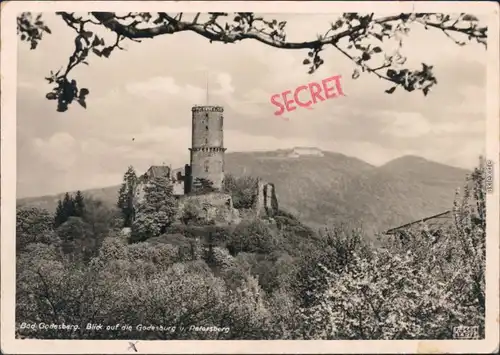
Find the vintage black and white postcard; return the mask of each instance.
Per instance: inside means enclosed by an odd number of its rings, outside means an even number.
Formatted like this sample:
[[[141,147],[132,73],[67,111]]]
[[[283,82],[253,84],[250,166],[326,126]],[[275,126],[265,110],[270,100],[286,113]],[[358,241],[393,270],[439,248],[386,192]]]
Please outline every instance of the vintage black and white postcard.
[[[499,275],[499,5],[492,2],[158,2],[101,1],[51,2],[11,1],[1,5],[1,351],[7,354],[79,354],[392,353],[487,353],[499,348]]]

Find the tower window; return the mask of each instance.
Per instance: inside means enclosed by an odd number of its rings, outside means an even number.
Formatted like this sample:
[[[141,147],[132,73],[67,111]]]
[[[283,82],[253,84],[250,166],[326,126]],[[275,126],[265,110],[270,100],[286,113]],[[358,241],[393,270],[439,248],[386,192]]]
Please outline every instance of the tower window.
[[[209,118],[209,114],[207,112],[206,114],[206,118],[208,119]]]
[[[210,171],[209,170],[209,166],[208,161],[205,161],[204,165],[205,171],[206,172]]]
[[[205,144],[208,144],[208,139],[205,139]]]
[[[206,130],[210,129],[209,128],[208,125],[205,126]]]

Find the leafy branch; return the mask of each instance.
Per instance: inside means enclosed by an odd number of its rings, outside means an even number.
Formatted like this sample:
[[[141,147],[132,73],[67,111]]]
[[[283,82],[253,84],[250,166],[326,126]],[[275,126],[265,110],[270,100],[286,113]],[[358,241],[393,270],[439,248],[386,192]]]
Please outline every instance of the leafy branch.
[[[65,67],[45,78],[51,84],[55,84],[51,92],[46,95],[48,100],[57,100],[59,112],[64,112],[73,101],[77,101],[81,106],[86,107],[86,96],[90,93],[87,88],[78,89],[76,81],[69,78],[71,71],[80,64],[88,65],[88,57],[92,54],[99,57],[108,58],[116,49],[123,50],[121,43],[126,40],[137,42],[163,35],[168,35],[187,31],[196,33],[212,42],[235,43],[244,40],[254,40],[274,48],[295,50],[308,49],[307,56],[302,63],[309,67],[308,73],[312,74],[325,63],[320,53],[326,48],[333,47],[356,65],[351,78],[356,79],[363,73],[373,74],[393,85],[384,92],[391,94],[399,87],[410,92],[420,89],[425,96],[437,82],[430,65],[423,63],[419,70],[403,67],[407,60],[401,51],[404,39],[411,31],[413,25],[440,31],[458,45],[462,46],[469,42],[482,43],[486,48],[487,34],[487,26],[481,26],[475,16],[468,14],[453,15],[433,13],[403,13],[391,16],[377,17],[373,14],[345,13],[338,17],[323,34],[318,34],[316,39],[303,42],[291,42],[286,39],[286,21],[278,21],[257,16],[253,13],[224,13],[220,12],[198,13],[192,15],[160,13],[129,13],[122,15],[110,12],[91,12],[81,16],[65,12],[58,12],[57,15],[76,33],[74,51]],[[36,48],[44,33],[51,33],[39,14],[35,19],[30,13],[22,13],[18,19],[18,33],[23,41],[29,42],[31,50]],[[103,39],[88,28],[92,26],[104,27],[116,36],[114,43],[107,45]],[[384,47],[391,40],[396,40],[398,44],[396,51],[391,51]]]

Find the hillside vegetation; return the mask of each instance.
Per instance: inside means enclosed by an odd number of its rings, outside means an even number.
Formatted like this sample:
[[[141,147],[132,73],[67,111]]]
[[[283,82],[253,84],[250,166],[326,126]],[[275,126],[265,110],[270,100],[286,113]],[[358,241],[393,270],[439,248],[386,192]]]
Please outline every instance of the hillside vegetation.
[[[269,152],[226,153],[226,171],[235,176],[259,176],[265,180],[276,184],[276,192],[280,206],[296,216],[305,224],[315,227],[330,224],[355,224],[370,233],[381,231],[448,210],[453,202],[454,190],[461,185],[468,171],[410,156],[398,158],[380,167],[376,167],[358,159],[335,153],[323,152],[323,156],[310,156],[306,155],[295,158],[287,157],[291,151],[281,150]],[[54,211],[58,200],[62,198],[62,195],[22,199],[17,202],[21,206],[32,206]],[[114,206],[119,186],[83,191],[85,196],[98,199],[110,206]]]
[[[246,218],[238,225],[217,225],[201,222],[190,211],[179,224],[174,218],[177,205],[167,180],[148,186],[143,202],[133,208],[131,219],[129,188],[134,185],[134,171],[130,167],[113,206],[77,193],[65,195],[57,204],[56,214],[34,207],[19,207],[17,211],[16,335],[23,338],[54,339],[419,339],[451,339],[453,328],[465,324],[479,325],[479,337],[484,337],[485,295],[485,232],[486,228],[484,166],[482,162],[463,184],[464,188],[447,207],[453,210],[454,223],[431,232],[424,226],[409,230],[397,237],[383,236],[374,244],[362,230],[339,224],[316,230],[304,225],[300,219],[282,209],[272,218]],[[402,186],[382,182],[371,185],[373,176],[386,176],[365,164],[344,158],[347,164],[360,164],[367,172],[353,181],[388,194]],[[228,193],[238,197],[243,207],[252,199],[247,190],[249,178],[232,178]],[[40,323],[73,325],[71,332],[52,329],[42,331],[25,326]],[[88,324],[104,325],[99,331],[86,328]],[[105,329],[119,323],[131,327]],[[287,163],[279,163],[277,170],[287,170]],[[333,178],[341,187],[346,180]],[[211,331],[196,331],[197,327],[205,327]]]

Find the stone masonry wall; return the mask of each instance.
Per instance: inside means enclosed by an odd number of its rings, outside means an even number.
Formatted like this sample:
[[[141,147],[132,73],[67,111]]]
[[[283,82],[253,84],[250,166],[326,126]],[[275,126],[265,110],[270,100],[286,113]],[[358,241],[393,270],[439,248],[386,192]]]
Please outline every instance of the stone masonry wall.
[[[213,222],[216,224],[236,224],[240,222],[238,210],[234,209],[231,196],[228,194],[215,192],[201,195],[190,195],[182,196],[179,200],[177,219],[182,220],[186,208],[190,208],[195,214],[199,220],[206,222]]]
[[[258,189],[257,196],[254,209],[257,216],[266,216],[271,217],[275,215],[278,211],[278,202],[275,190],[275,186],[271,183],[267,183],[263,181],[259,180],[257,188]]]
[[[223,140],[223,108],[218,106],[196,106],[192,108],[192,145],[190,149],[190,159],[191,173],[194,185],[197,179],[204,179],[213,182],[213,187],[219,190],[221,189],[224,176],[224,158],[225,150]]]

